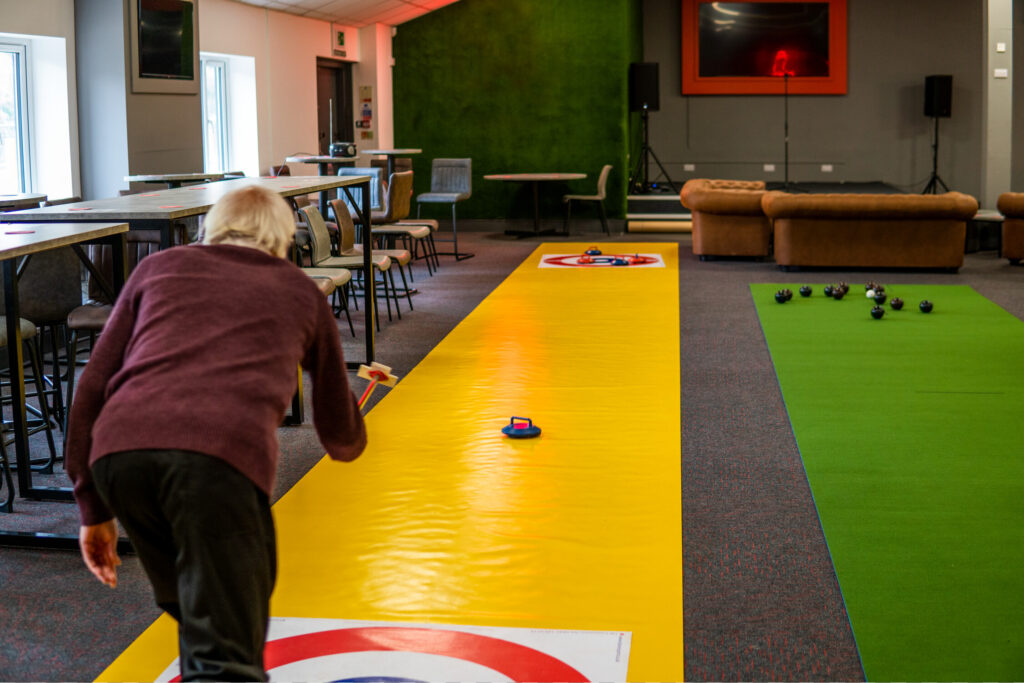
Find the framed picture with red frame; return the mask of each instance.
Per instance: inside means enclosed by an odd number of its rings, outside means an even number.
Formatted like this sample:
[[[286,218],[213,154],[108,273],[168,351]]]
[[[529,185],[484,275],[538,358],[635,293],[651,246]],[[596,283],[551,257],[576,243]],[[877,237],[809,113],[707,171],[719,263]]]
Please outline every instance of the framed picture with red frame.
[[[847,19],[846,0],[746,0],[742,1],[682,0],[682,91],[684,95],[705,94],[847,94]]]

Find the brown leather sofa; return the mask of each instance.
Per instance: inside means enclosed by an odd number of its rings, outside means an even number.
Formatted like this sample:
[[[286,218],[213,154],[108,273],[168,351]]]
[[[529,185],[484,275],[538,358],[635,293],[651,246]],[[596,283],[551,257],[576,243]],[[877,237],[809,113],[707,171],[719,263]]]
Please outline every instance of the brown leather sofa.
[[[786,270],[795,267],[854,267],[942,269],[955,272],[962,265],[967,221],[977,212],[978,203],[972,196],[957,192],[933,195],[885,194],[791,194],[780,192],[767,192],[762,199],[762,209],[773,222],[775,261]]]
[[[1000,213],[1004,216],[1001,233],[1001,256],[1008,259],[1012,265],[1018,264],[1024,257],[1024,193],[1008,192],[1000,195],[997,202],[997,207]]]
[[[761,199],[765,192],[765,183],[761,181],[742,181],[699,179],[692,179],[686,182],[680,193],[680,202],[691,210],[693,252],[703,260],[715,256],[744,257],[767,257],[771,255],[771,226],[761,207]]]

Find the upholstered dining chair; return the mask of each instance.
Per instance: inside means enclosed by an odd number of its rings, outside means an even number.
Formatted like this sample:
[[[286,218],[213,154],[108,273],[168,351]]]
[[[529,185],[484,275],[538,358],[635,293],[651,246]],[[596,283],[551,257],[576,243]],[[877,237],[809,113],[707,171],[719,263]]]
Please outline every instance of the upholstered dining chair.
[[[75,369],[78,363],[79,343],[83,335],[92,339],[103,330],[112,310],[112,302],[91,276],[87,284],[88,301],[76,307],[68,313],[66,322],[70,337],[68,344],[68,367],[65,405],[70,409],[72,403],[75,384]],[[129,272],[134,269],[142,258],[160,250],[161,235],[159,230],[132,230],[126,233],[126,251],[125,255]],[[113,274],[113,254],[110,246],[88,246],[89,258],[100,273],[110,282]],[[66,428],[66,410],[64,424]]]
[[[388,242],[402,240],[405,245],[415,256],[419,249],[419,245],[423,244],[425,261],[429,272],[432,276],[431,260],[435,269],[439,263],[433,237],[433,229],[428,223],[433,222],[436,226],[436,221],[425,220],[421,222],[407,220],[411,207],[411,199],[413,188],[413,171],[393,173],[387,185],[381,210],[371,212],[372,235]]]
[[[332,309],[336,317],[342,310],[345,314],[352,337],[356,336],[349,311],[349,305],[348,288],[352,278],[351,271],[347,269],[309,268],[301,269],[311,278],[320,290],[331,302]]]
[[[437,255],[452,255],[458,260],[471,258],[473,254],[460,252],[458,246],[456,207],[457,203],[469,199],[472,192],[472,158],[434,158],[432,162],[430,191],[416,196],[417,208],[417,220],[421,217],[422,204],[451,204],[452,238],[453,247],[453,252],[442,252]]]
[[[377,166],[369,167],[338,167],[337,176],[371,176],[370,187],[370,204],[371,210],[380,210],[382,190],[384,185],[384,168]],[[361,186],[353,186],[349,188],[358,206],[354,206],[345,192],[341,191],[340,196],[351,212],[361,209],[361,193],[363,189]]]
[[[26,432],[30,436],[44,430],[48,448],[48,457],[39,461],[32,461],[32,469],[40,472],[51,473],[57,460],[57,455],[50,414],[44,392],[43,372],[35,337],[38,332],[37,327],[27,319],[19,318],[22,346],[28,358],[31,371],[31,378],[35,388],[38,407],[32,408],[25,404],[28,418]],[[9,344],[6,316],[0,316],[0,349],[6,350]],[[0,430],[4,447],[11,442],[2,434],[13,428],[9,423],[3,420]],[[38,419],[33,419],[32,414],[36,415]],[[10,469],[8,463],[5,471]]]
[[[340,251],[340,256],[363,256],[363,246],[356,243],[356,233],[354,223],[346,205],[342,200],[336,199],[329,202],[336,218],[339,231]],[[397,265],[403,284],[403,289],[411,310],[413,310],[409,281],[405,274],[405,267],[411,263],[412,257],[411,252],[406,249],[385,248],[372,250],[374,255],[387,255]],[[396,309],[398,305],[397,299],[399,292],[392,289],[392,293],[396,298]]]
[[[322,215],[314,205],[301,208],[301,213],[304,214],[309,233],[311,262],[313,268],[342,268],[356,270],[361,270],[364,263],[363,256],[331,256],[327,230]],[[391,307],[391,289],[395,287],[391,258],[385,255],[372,254],[371,261],[375,272],[380,273],[387,307],[389,320],[392,320]],[[376,282],[364,282],[363,286],[375,286]],[[401,313],[398,309],[398,316],[401,320]]]
[[[568,194],[564,195],[562,200],[565,205],[564,230],[568,232],[569,223],[573,202],[580,202],[595,203],[597,206],[601,223],[605,234],[610,234],[604,203],[606,192],[607,180],[613,165],[604,165],[599,175],[596,194],[592,195],[582,195]]]
[[[36,343],[40,350],[42,362],[50,368],[49,376],[43,378],[51,415],[63,426],[66,408],[63,395],[65,373],[74,369],[69,363],[66,369],[61,361],[62,352],[65,359],[70,358],[69,335],[65,326],[68,314],[82,304],[82,264],[72,247],[63,247],[35,254],[19,269],[19,309],[21,317],[32,322],[37,328]],[[0,293],[4,288],[0,282]],[[50,347],[47,353],[47,341]]]

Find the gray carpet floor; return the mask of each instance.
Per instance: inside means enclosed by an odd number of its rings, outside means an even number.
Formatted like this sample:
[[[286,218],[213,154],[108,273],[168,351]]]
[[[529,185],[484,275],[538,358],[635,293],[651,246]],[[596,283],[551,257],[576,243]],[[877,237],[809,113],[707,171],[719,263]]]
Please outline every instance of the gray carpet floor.
[[[692,254],[688,234],[619,234],[607,239],[588,226],[574,241],[664,241],[680,243],[681,394],[682,439],[680,492],[684,534],[684,606],[686,673],[687,680],[863,680],[863,673],[829,556],[748,287],[751,282],[924,282],[968,284],[1019,317],[1024,314],[1024,269],[1011,267],[993,251],[967,255],[961,274],[837,272],[783,273],[770,262],[727,261],[699,262]],[[75,552],[0,548],[0,612],[5,634],[0,640],[0,680],[92,680],[159,615],[137,560],[126,556],[117,590],[109,590],[91,578]],[[477,257],[459,262],[443,256],[442,268],[433,278],[417,268],[413,312],[403,306],[403,319],[385,323],[377,339],[377,358],[404,376],[542,241],[563,241],[559,238],[513,239],[502,234],[503,223],[466,224],[459,246]],[[322,450],[308,421],[305,425],[280,429],[282,453],[275,499],[287,490],[321,458]],[[73,533],[77,523],[73,505],[16,501],[17,513],[0,516],[2,528]],[[361,360],[364,348],[339,321],[347,356]],[[62,483],[61,472],[41,483]]]

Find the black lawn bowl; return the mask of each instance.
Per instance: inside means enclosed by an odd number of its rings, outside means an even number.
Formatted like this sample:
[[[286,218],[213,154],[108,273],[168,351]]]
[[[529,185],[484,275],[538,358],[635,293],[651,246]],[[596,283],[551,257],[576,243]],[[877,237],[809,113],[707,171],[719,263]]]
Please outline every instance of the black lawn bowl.
[[[894,297],[889,301],[890,307],[894,310],[901,310],[904,304],[903,300],[898,297]]]
[[[806,285],[799,288],[799,292],[802,297],[810,297],[813,291],[811,287]]]
[[[924,313],[930,313],[933,309],[933,303],[927,300],[922,300],[919,305],[919,309]]]
[[[870,313],[873,318],[877,320],[882,318],[885,312],[884,308],[878,305],[876,305],[871,309]]]

